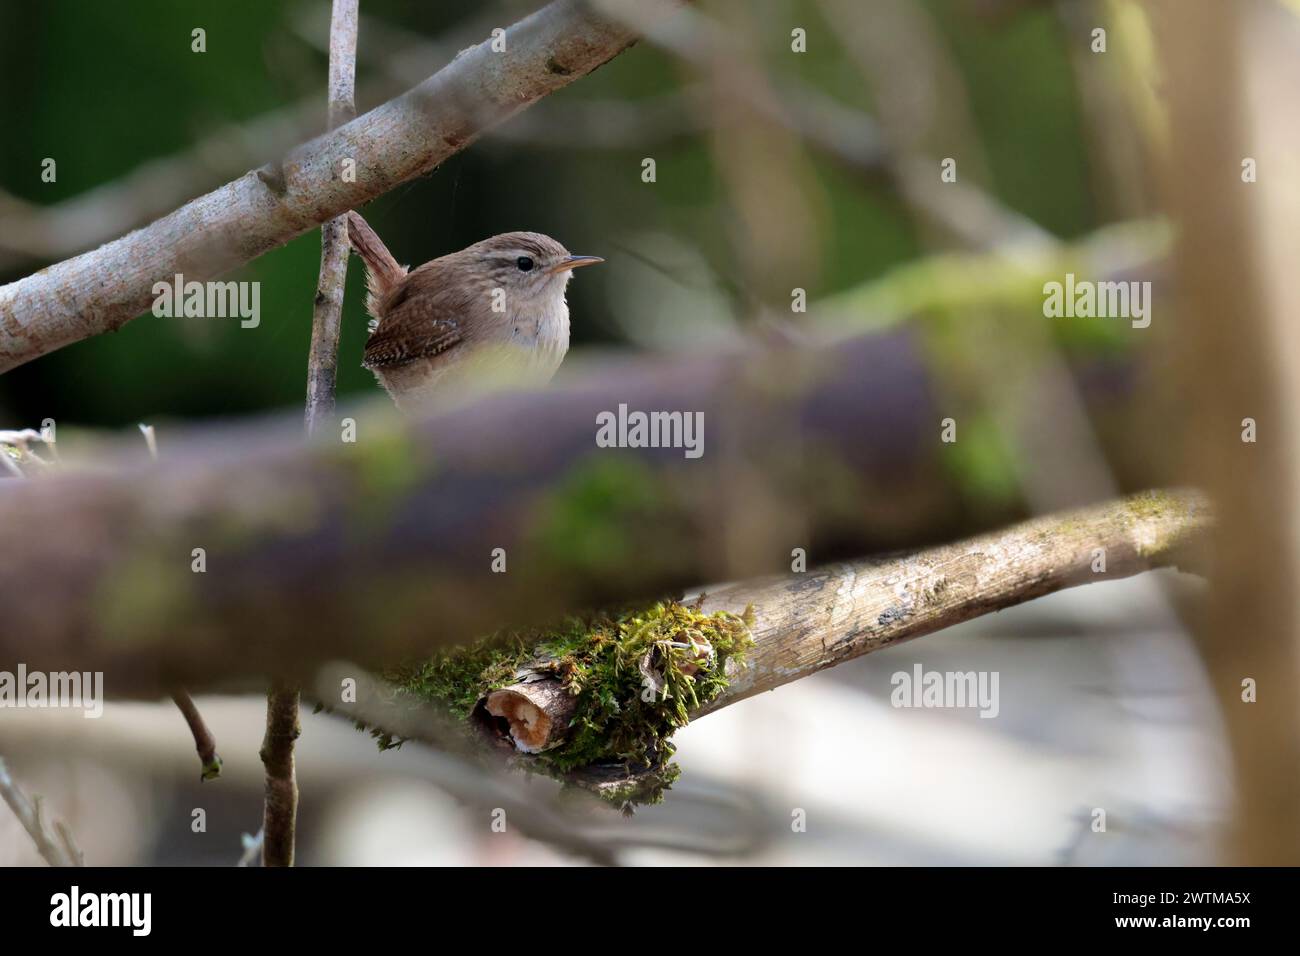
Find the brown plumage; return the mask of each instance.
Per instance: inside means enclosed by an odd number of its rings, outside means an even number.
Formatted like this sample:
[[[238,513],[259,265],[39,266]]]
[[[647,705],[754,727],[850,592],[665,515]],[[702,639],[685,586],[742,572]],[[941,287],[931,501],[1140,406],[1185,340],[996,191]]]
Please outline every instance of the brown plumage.
[[[595,257],[571,256],[560,243],[540,233],[516,232],[498,235],[409,271],[398,263],[363,218],[352,211],[348,216],[350,242],[367,266],[367,308],[374,320],[362,364],[372,370],[400,408],[412,410],[461,394],[495,386],[541,384],[551,378],[567,351],[570,330],[564,292],[573,268],[601,261]]]

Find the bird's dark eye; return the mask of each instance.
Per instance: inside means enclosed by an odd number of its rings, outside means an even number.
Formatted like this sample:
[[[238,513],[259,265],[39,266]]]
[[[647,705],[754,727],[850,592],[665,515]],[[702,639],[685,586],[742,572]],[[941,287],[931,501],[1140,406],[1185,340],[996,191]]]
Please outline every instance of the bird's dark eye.
[[[516,264],[519,270],[523,272],[528,272],[534,267],[534,263],[533,259],[527,256],[521,256],[516,260]]]

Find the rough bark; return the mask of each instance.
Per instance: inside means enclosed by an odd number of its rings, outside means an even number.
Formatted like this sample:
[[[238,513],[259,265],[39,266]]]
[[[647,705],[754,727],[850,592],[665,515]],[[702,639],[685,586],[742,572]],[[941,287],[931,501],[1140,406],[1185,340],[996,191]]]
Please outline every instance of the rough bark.
[[[262,859],[263,866],[292,866],[294,862],[298,790],[295,773],[294,744],[301,733],[299,715],[300,695],[298,689],[283,683],[278,683],[269,690],[266,728],[260,754],[265,770],[265,784]]]
[[[78,340],[117,329],[151,307],[154,284],[182,273],[187,280],[205,281],[229,271],[307,231],[428,171],[478,138],[488,128],[601,66],[635,41],[633,29],[598,15],[581,0],[557,0],[506,30],[506,53],[494,52],[489,39],[460,53],[451,63],[417,87],[341,127],[291,151],[284,159],[251,172],[136,232],[0,288],[0,373]],[[663,15],[679,7],[679,0],[647,0],[642,14]],[[345,160],[355,161],[357,174],[351,182],[338,174]]]
[[[345,213],[321,226],[322,245],[318,287],[313,303],[312,332],[309,351],[305,424],[308,435],[332,419],[334,411],[338,352],[349,248]],[[354,90],[358,21],[358,0],[334,0],[331,22],[329,52],[329,98],[328,121],[331,130],[355,118]]]
[[[841,564],[775,581],[734,585],[706,595],[700,609],[742,611],[749,603],[755,606],[754,645],[746,667],[737,671],[727,689],[699,712],[706,713],[859,656],[1069,587],[1126,577],[1157,567],[1204,565],[1198,549],[1212,523],[1208,502],[1195,492],[1148,492],[1074,512],[1044,516],[999,532],[889,560]],[[1098,549],[1103,551],[1105,571],[1097,571]]]
[[[1202,496],[1189,492],[1149,492],[1073,512],[1045,516],[998,532],[904,556],[837,564],[804,573],[732,585],[704,594],[700,610],[739,613],[752,608],[754,644],[744,665],[733,669],[728,688],[693,714],[697,717],[876,650],[1072,586],[1127,577],[1153,568],[1202,563],[1198,551],[1211,525],[1210,507]],[[489,710],[496,695],[527,696],[527,711],[497,707],[510,722],[517,748],[532,753],[562,743],[575,703],[555,679],[531,685],[518,685],[488,696]],[[545,747],[534,746],[534,728],[544,728]]]

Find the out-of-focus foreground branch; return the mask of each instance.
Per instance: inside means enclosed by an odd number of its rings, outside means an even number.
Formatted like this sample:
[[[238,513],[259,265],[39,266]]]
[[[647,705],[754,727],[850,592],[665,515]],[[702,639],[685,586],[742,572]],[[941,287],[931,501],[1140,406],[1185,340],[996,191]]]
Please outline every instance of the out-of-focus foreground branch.
[[[633,43],[637,34],[628,26],[599,14],[580,0],[558,0],[507,29],[494,48],[491,38],[460,53],[451,63],[418,86],[348,124],[291,151],[282,161],[267,165],[193,201],[147,227],[97,249],[0,288],[0,373],[70,343],[118,328],[150,307],[154,284],[182,273],[187,280],[203,281],[233,269],[332,218],[426,172],[474,141],[488,128],[599,67]],[[680,0],[642,0],[642,15],[664,15],[680,7]],[[355,163],[356,177],[339,175],[348,162]]]
[[[907,336],[854,340],[824,351],[754,350],[728,356],[619,364],[576,386],[498,397],[426,422],[404,424],[384,405],[357,409],[357,443],[286,441],[298,427],[255,422],[235,429],[172,435],[167,460],[144,467],[113,467],[0,485],[0,524],[21,547],[0,549],[0,578],[7,592],[0,656],[47,670],[103,670],[112,694],[152,694],[176,681],[196,689],[233,676],[301,675],[315,662],[339,657],[379,664],[511,624],[540,623],[574,609],[653,597],[710,581],[737,581],[789,569],[792,549],[803,548],[812,564],[926,543],[980,526],[961,511],[958,480],[939,465],[938,421]],[[703,425],[697,459],[684,448],[598,448],[597,422],[641,409],[680,409]],[[1004,523],[1008,514],[980,512],[982,527]],[[498,548],[509,572],[492,572]]]
[[[1295,91],[1300,83],[1300,18],[1281,4],[1250,0],[1232,4],[1161,1],[1151,5],[1170,111],[1171,145],[1165,179],[1178,223],[1178,321],[1169,341],[1168,389],[1182,397],[1181,414],[1174,416],[1184,456],[1181,470],[1213,495],[1218,516],[1214,541],[1214,587],[1197,633],[1233,749],[1237,821],[1226,842],[1228,861],[1256,865],[1295,865],[1300,858],[1300,696],[1296,692],[1300,669],[1300,428],[1300,326],[1294,313],[1294,264],[1300,257],[1300,191],[1300,128],[1293,120]],[[1242,177],[1246,161],[1260,171],[1256,182]]]
[[[600,373],[567,388],[500,396],[426,422],[405,423],[383,402],[348,410],[357,423],[354,444],[327,435],[304,447],[298,423],[257,421],[171,433],[165,460],[124,465],[99,452],[95,468],[0,484],[0,526],[13,547],[0,548],[6,624],[0,632],[0,657],[51,670],[102,670],[115,694],[160,693],[180,684],[196,691],[234,673],[295,675],[305,644],[325,656],[381,659],[429,650],[430,641],[463,639],[512,623],[540,622],[575,609],[644,598],[710,581],[739,580],[789,569],[792,549],[804,548],[813,564],[929,542],[1003,524],[1016,516],[1007,508],[964,509],[959,475],[945,465],[940,423],[914,342],[903,334],[849,341],[822,351],[752,349],[728,355],[607,363]],[[675,411],[679,423],[699,424],[696,447],[598,447],[598,423],[650,409]],[[498,548],[509,573],[491,570]]]

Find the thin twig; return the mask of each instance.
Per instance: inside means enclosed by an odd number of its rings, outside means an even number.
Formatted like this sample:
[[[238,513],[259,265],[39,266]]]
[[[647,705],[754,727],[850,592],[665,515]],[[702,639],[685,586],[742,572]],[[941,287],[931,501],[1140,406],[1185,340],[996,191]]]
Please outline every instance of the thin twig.
[[[297,688],[277,681],[268,693],[268,704],[265,734],[260,754],[265,770],[265,787],[262,859],[263,866],[292,866],[294,862],[298,793],[294,763],[294,744],[301,732],[299,713],[300,696]]]
[[[293,866],[298,792],[294,766],[294,743],[301,731],[298,715],[300,696],[297,686],[276,684],[269,693],[262,757],[266,772],[264,817],[263,862],[264,866]],[[305,425],[309,435],[334,415],[338,344],[349,249],[345,216],[340,216],[323,225],[320,276],[314,301],[312,334],[309,353]],[[329,68],[329,125],[331,130],[355,117],[354,95],[358,10],[358,0],[333,0],[331,22]]]
[[[77,848],[67,827],[61,823],[56,823],[56,833],[52,834],[47,827],[43,818],[42,800],[39,796],[30,801],[9,774],[5,761],[0,756],[0,793],[31,838],[40,854],[50,866],[63,867],[82,866],[85,860]]]
[[[54,825],[59,841],[72,865],[80,867],[85,865],[84,854],[76,843],[70,828],[62,821],[56,821]]]
[[[333,416],[335,405],[335,392],[339,338],[349,251],[345,214],[323,224],[319,281],[314,301],[312,331],[309,354],[305,424],[309,436]],[[355,118],[355,75],[358,22],[358,0],[334,0],[331,19],[329,65],[329,129],[333,129]]]
[[[178,689],[172,693],[172,699],[184,717],[192,733],[197,753],[201,762],[201,780],[206,781],[220,777],[222,761],[216,750],[215,738],[209,730],[189,693],[183,689]]]

